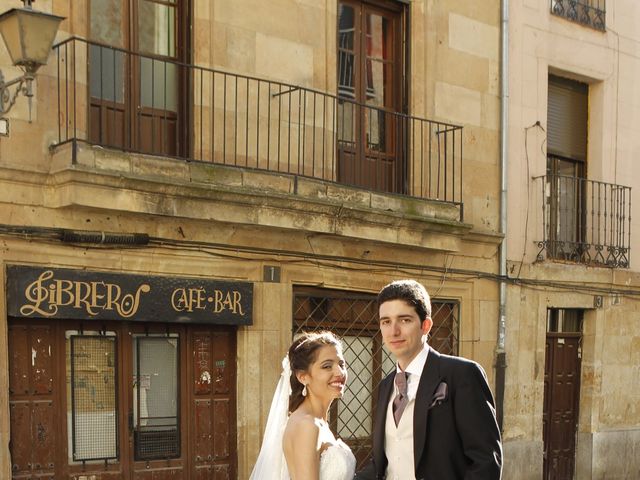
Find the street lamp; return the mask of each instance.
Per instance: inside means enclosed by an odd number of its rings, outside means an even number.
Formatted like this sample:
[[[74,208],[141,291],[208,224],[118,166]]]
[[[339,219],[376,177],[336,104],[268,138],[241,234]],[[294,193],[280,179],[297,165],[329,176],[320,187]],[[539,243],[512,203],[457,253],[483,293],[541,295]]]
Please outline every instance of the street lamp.
[[[32,83],[35,78],[35,74],[39,67],[46,64],[60,22],[65,18],[33,10],[31,4],[33,0],[22,0],[25,8],[14,8],[0,15],[0,31],[13,64],[21,68],[24,74],[5,83],[4,76],[0,70],[0,114],[6,114],[15,103],[17,96],[21,93],[31,100],[33,96]],[[11,91],[12,86],[15,90]]]

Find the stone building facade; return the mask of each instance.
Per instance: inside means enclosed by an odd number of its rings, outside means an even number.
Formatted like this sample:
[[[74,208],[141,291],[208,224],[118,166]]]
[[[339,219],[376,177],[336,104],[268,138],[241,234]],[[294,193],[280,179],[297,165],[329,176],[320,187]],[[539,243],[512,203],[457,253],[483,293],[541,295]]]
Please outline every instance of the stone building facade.
[[[635,2],[516,0],[509,2],[509,105],[507,272],[512,281],[508,287],[506,344],[507,362],[505,433],[506,478],[632,479],[640,476],[637,451],[640,440],[639,392],[640,334],[638,319],[638,222],[632,213],[637,211],[638,178],[635,157],[639,150],[638,131],[640,119],[638,78],[639,13]]]
[[[18,479],[247,478],[257,455],[282,357],[296,330],[331,327],[344,338],[352,375],[347,397],[332,410],[332,424],[363,460],[370,445],[372,392],[390,363],[379,341],[372,297],[392,279],[412,277],[422,281],[433,295],[438,317],[433,339],[441,350],[470,357],[483,365],[493,386],[499,298],[499,100],[500,12],[498,0],[474,2],[415,0],[287,0],[259,1],[53,0],[34,3],[34,7],[64,17],[49,63],[38,71],[33,102],[21,96],[6,115],[8,135],[0,137],[0,292],[0,477]],[[520,433],[517,398],[507,396],[507,440],[526,439],[539,453],[539,427]],[[19,74],[2,48],[0,64],[7,79]],[[0,11],[15,7],[18,2],[1,0]],[[539,377],[526,377],[538,389]]]

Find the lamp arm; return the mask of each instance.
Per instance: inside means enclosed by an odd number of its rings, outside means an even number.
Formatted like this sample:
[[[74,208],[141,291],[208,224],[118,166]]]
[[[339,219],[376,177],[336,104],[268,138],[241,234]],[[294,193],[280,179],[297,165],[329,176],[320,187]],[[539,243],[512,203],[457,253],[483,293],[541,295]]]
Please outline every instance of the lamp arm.
[[[0,70],[0,114],[4,114],[8,112],[15,103],[18,96],[21,93],[27,97],[33,97],[32,83],[35,77],[32,74],[26,73],[5,83],[3,74]],[[15,86],[15,90],[12,92],[9,88]]]

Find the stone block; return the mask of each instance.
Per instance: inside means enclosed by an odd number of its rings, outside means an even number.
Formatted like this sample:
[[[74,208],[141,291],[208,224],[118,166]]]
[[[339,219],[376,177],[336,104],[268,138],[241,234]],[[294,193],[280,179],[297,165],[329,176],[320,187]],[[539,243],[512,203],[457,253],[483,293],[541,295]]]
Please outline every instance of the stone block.
[[[238,72],[249,74],[255,73],[256,69],[256,32],[247,30],[242,28],[238,28],[226,26],[226,67]]]
[[[108,171],[128,173],[132,173],[132,156],[123,152],[103,149],[99,146],[91,147],[83,148],[88,155],[90,149],[94,153],[94,161],[92,166],[98,169]],[[83,154],[78,156],[78,159],[87,155],[83,151]]]
[[[231,167],[223,166],[207,163],[194,162],[188,164],[189,166],[191,181],[203,183],[213,183],[218,185],[222,185],[234,187],[238,187],[242,186],[243,178],[243,173],[242,169]]]
[[[327,198],[327,183],[306,178],[298,178],[296,189],[296,194],[301,197],[310,199],[314,200],[325,199]]]
[[[452,83],[468,89],[480,92],[488,92],[490,79],[490,61],[484,58],[464,52],[455,50],[450,50],[448,55],[444,56],[436,63],[437,72],[437,78],[442,79],[446,79]]]
[[[525,480],[540,480],[543,476],[543,444],[541,440],[508,440],[503,443],[504,466],[502,478],[506,480],[510,479]]]
[[[131,163],[131,173],[137,175],[155,177],[170,178],[174,180],[189,180],[189,168],[187,162],[178,160],[177,161],[159,157],[129,155]]]
[[[367,191],[355,188],[352,188],[335,184],[327,184],[327,198],[332,201],[340,203],[350,204],[352,206],[368,207],[370,204],[370,195]]]
[[[454,13],[449,13],[449,46],[454,49],[459,50],[474,55],[493,60],[498,60],[500,53],[500,27],[487,24],[465,16]]]
[[[635,479],[640,478],[640,443],[640,429],[636,427],[631,429],[606,432],[593,433],[592,462],[592,478],[600,480],[619,479]]]
[[[631,345],[632,337],[609,334],[603,337],[602,342],[603,340],[602,362],[609,365],[615,365],[620,364],[625,365],[630,363]]]
[[[244,170],[242,174],[243,186],[263,191],[278,192],[284,194],[289,194],[293,192],[294,188],[294,177],[289,175],[280,175],[273,173],[261,172],[248,170]]]
[[[309,86],[313,84],[314,71],[313,58],[313,50],[310,46],[258,32],[255,37],[256,74],[263,77],[285,81],[296,85]]]
[[[435,95],[435,109],[436,117],[441,118],[454,123],[481,126],[481,93],[477,91],[443,82],[436,82]]]

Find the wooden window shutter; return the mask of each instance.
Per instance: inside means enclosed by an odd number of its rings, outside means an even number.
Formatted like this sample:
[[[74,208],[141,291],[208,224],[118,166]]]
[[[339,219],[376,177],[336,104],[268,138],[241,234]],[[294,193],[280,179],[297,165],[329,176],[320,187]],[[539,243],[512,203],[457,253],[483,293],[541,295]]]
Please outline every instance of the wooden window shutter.
[[[549,153],[576,160],[586,161],[587,142],[588,86],[585,84],[553,76],[550,76],[548,90],[548,116],[547,120],[548,132],[548,149]]]

